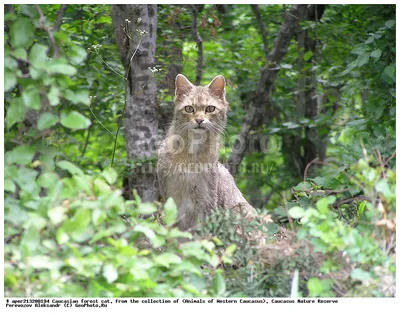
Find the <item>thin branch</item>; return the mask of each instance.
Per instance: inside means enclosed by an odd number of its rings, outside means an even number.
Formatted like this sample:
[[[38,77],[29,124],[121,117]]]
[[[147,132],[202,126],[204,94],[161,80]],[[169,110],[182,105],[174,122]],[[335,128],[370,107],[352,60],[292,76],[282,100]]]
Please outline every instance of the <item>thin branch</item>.
[[[196,42],[197,43],[198,53],[196,70],[196,74],[195,85],[200,85],[201,80],[202,78],[203,58],[203,41],[198,31],[197,18],[197,10],[195,5],[192,5],[192,32],[193,38]]]
[[[303,181],[305,182],[307,178],[308,171],[312,164],[317,163],[319,162],[319,158],[317,157],[314,159],[306,165],[304,172]]]
[[[391,160],[392,159],[393,159],[396,154],[396,151],[394,151],[390,157],[384,162],[384,165],[388,165]]]
[[[55,32],[59,31],[61,26],[63,17],[66,10],[68,6],[68,4],[62,4],[58,12],[57,11],[57,15],[55,23],[53,29]]]
[[[334,203],[333,206],[337,208],[344,204],[347,204],[357,200],[366,200],[370,202],[373,200],[371,199],[373,198],[361,195],[359,196],[357,196],[346,199],[339,200]]]
[[[40,16],[39,23],[40,28],[44,29],[47,32],[49,40],[52,46],[53,50],[53,54],[52,58],[56,59],[57,58],[60,56],[60,52],[55,40],[54,35],[50,27],[46,25],[46,19],[39,5],[35,4],[35,7]]]
[[[90,110],[92,114],[95,118],[101,125],[101,126],[105,129],[115,138],[116,136],[102,123],[97,117],[92,110],[90,104],[89,106],[89,110]]]
[[[93,126],[93,124],[91,124],[88,129],[87,131],[87,135],[85,141],[84,147],[81,154],[79,162],[79,165],[82,159],[85,154],[88,144],[90,136],[91,130]]]
[[[282,196],[284,201],[284,206],[286,214],[287,217],[292,231],[296,230],[294,228],[293,220],[288,211],[287,205],[287,201],[286,197],[285,192],[282,192]]]
[[[103,63],[113,72],[124,79],[125,80],[126,80],[125,76],[124,76],[115,70],[102,58],[100,54],[96,51],[97,56],[98,56]]]
[[[84,27],[83,10],[83,6],[81,3],[80,8],[80,16],[81,24],[80,22],[81,34],[82,38],[84,42],[84,47],[86,51],[88,49],[87,40],[85,34]],[[86,62],[85,65],[87,66],[89,63],[90,62]]]
[[[257,20],[258,24],[260,30],[263,43],[264,51],[266,59],[267,61],[268,59],[268,42],[267,37],[268,39],[268,33],[265,24],[262,19],[261,13],[258,4],[253,4],[255,5],[251,5],[251,7],[255,16]]]

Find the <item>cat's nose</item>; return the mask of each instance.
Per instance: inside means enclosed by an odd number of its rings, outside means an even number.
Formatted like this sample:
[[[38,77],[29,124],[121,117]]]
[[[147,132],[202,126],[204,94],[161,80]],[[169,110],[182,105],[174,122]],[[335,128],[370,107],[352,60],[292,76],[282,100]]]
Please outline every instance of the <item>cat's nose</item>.
[[[204,120],[205,119],[197,118],[194,120],[200,125]]]

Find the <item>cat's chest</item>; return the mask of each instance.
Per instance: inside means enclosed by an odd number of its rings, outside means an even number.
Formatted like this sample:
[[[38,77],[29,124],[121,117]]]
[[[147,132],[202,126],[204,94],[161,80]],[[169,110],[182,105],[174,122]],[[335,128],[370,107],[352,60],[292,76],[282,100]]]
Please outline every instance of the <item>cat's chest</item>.
[[[214,195],[215,185],[215,177],[209,172],[178,172],[171,175],[168,181],[168,195],[178,199],[192,198],[197,200],[204,199],[208,199]]]
[[[191,173],[179,172],[172,175],[170,179],[170,184],[174,185],[179,188],[183,190],[189,190],[192,192],[207,190],[209,187],[211,179],[206,173]]]

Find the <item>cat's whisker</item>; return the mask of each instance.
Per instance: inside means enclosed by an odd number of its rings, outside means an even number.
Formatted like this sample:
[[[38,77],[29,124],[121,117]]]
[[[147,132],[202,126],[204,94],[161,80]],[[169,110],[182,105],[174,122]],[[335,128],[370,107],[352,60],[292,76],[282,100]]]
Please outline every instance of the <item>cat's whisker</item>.
[[[222,126],[214,124],[209,125],[211,126],[213,130],[219,133],[224,136],[227,136],[227,133]]]

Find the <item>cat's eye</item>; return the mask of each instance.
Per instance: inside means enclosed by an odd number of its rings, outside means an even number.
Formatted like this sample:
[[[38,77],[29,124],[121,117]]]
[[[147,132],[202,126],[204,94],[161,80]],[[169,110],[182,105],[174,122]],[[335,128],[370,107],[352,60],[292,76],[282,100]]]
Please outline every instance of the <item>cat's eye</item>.
[[[191,113],[193,113],[194,112],[194,108],[191,106],[185,106],[184,108],[186,112]]]
[[[215,111],[215,108],[217,107],[213,106],[208,106],[207,108],[206,106],[205,112],[211,113],[211,112]]]

